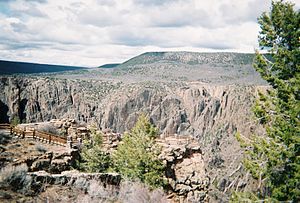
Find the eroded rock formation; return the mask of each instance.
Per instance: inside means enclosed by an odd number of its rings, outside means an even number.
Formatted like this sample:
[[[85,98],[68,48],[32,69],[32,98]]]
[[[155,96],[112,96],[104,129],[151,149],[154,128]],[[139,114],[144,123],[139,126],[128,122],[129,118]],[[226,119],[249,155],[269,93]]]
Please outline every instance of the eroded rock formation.
[[[110,128],[117,132],[121,133],[131,128],[134,124],[140,112],[149,113],[151,121],[159,128],[161,133],[172,134],[191,135],[201,138],[212,132],[213,129],[220,128],[226,128],[227,131],[233,131],[237,130],[250,132],[250,128],[251,114],[250,109],[257,91],[265,88],[257,86],[247,86],[231,85],[227,86],[213,85],[207,85],[193,82],[187,83],[179,83],[175,85],[173,83],[157,84],[149,84],[145,83],[137,84],[117,84],[98,81],[90,81],[90,83],[82,81],[78,82],[70,80],[60,80],[25,78],[14,78],[8,77],[1,80],[0,86],[3,90],[0,94],[0,98],[2,105],[8,108],[7,115],[11,119],[17,114],[22,121],[31,122],[49,121],[54,118],[74,118],[77,120],[87,122],[94,122],[101,128]],[[109,87],[105,93],[104,83]],[[94,88],[88,86],[92,84]]]

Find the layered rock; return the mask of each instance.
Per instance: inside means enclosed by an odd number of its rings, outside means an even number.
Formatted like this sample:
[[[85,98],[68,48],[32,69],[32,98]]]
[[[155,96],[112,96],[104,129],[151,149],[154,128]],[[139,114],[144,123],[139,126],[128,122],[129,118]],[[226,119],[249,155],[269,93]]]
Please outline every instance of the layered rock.
[[[208,201],[208,191],[210,182],[210,178],[208,177],[201,151],[198,143],[195,139],[189,138],[167,137],[163,139],[157,139],[157,143],[162,146],[162,152],[159,159],[162,159],[166,166],[166,176],[169,186],[169,190],[175,194],[174,200],[179,202],[185,200],[189,202],[201,202]]]
[[[4,91],[0,93],[0,99],[2,103],[8,107],[7,117],[11,119],[16,115],[26,122],[49,121],[54,118],[73,118],[77,120],[91,123],[93,122],[103,129],[108,128],[120,133],[130,129],[134,124],[140,112],[148,113],[152,122],[157,126],[162,133],[171,134],[192,135],[196,137],[203,137],[221,127],[225,128],[229,131],[235,131],[236,129],[249,132],[251,117],[250,109],[257,91],[265,88],[256,86],[244,86],[234,85],[228,86],[206,85],[194,82],[173,84],[173,83],[158,84],[152,83],[148,84],[144,83],[125,85],[110,83],[111,87],[106,93],[96,92],[97,89],[104,91],[103,83],[109,86],[107,82],[96,81],[82,82],[83,84],[70,80],[60,80],[24,78],[2,78],[0,86]],[[93,88],[88,87],[90,83],[93,83]]]
[[[89,181],[92,180],[97,181],[104,184],[116,186],[120,186],[119,185],[121,181],[121,177],[119,174],[111,173],[83,173],[76,171],[67,171],[63,172],[60,174],[51,174],[44,171],[40,171],[36,172],[27,173],[32,179],[32,183],[35,184],[41,184],[45,183],[53,185],[58,185],[65,186],[63,185],[73,186],[77,185],[79,181],[83,184],[82,187],[85,185],[85,187],[89,187]]]
[[[29,171],[37,171],[44,170],[51,173],[60,173],[64,171],[70,170],[73,165],[74,167],[76,160],[80,159],[79,158],[79,154],[77,150],[66,150],[68,151],[61,152],[57,152],[53,151],[47,152],[45,154],[37,156],[32,156],[22,159],[19,161],[13,163],[14,165],[18,165],[24,163],[26,163],[29,168]]]

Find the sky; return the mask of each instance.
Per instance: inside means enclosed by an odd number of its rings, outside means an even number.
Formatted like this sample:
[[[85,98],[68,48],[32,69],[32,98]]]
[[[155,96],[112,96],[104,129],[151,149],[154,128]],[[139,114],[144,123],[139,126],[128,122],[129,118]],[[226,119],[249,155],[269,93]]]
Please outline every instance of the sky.
[[[107,63],[119,63],[142,53],[152,51],[184,51],[207,52],[229,52],[227,51],[250,53],[258,48],[257,38],[259,29],[256,18],[264,11],[268,11],[272,0],[0,0],[0,59],[7,60],[94,67]],[[300,0],[292,0],[296,5],[299,9]]]

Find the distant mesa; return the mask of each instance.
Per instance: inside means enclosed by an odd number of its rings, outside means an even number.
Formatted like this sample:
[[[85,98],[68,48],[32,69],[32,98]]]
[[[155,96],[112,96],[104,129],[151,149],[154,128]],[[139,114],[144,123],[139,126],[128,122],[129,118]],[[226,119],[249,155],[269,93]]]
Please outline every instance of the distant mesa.
[[[0,74],[19,74],[24,73],[22,74],[39,73],[49,73],[54,72],[71,71],[87,69],[84,67],[69,66],[61,65],[56,65],[42,64],[34,63],[20,62],[8,61],[0,60]]]
[[[114,68],[120,65],[120,63],[112,63],[110,64],[105,64],[98,67],[99,68]]]
[[[122,68],[139,64],[150,64],[157,63],[166,64],[164,63],[183,65],[193,65],[218,63],[223,65],[228,64],[232,65],[237,63],[240,64],[252,64],[254,56],[254,54],[244,53],[222,52],[216,52],[208,53],[179,51],[171,52],[146,52],[130,59],[119,65],[121,69]]]
[[[195,82],[196,81],[205,84],[220,84],[224,85],[229,84],[260,84],[265,85],[266,83],[260,76],[253,67],[253,61],[256,54],[250,53],[222,52],[200,52],[172,51],[170,52],[147,52],[134,57],[117,66],[117,68],[113,68],[108,74],[106,71],[106,77],[111,73],[110,77],[118,80],[135,82],[140,81],[160,81],[164,82],[177,81],[186,82],[191,81]]]

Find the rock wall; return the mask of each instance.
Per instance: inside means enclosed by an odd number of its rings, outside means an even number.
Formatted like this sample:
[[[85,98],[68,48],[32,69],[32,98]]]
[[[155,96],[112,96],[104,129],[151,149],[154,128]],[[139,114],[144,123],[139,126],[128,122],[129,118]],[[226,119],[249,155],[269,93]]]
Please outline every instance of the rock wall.
[[[88,181],[90,180],[94,180],[110,185],[119,186],[119,185],[121,181],[121,177],[119,174],[111,173],[81,173],[77,171],[67,171],[63,172],[60,174],[50,174],[44,171],[37,171],[39,172],[34,172],[28,173],[26,174],[33,178],[33,183],[37,184],[41,184],[45,183],[52,184],[63,185],[68,184],[68,186],[73,186],[77,182],[81,180],[82,183],[83,181],[88,182],[85,184],[89,184]]]
[[[162,147],[162,151],[160,157],[163,161],[166,166],[166,171],[165,175],[169,186],[169,192],[174,194],[173,201],[178,202],[188,201],[189,202],[207,202],[209,198],[208,193],[210,183],[210,179],[205,168],[205,166],[201,150],[197,141],[191,137],[187,138],[167,137],[163,139],[156,139],[157,143]]]
[[[1,77],[0,82],[0,87],[3,91],[0,94],[0,98],[1,110],[6,114],[1,117],[7,117],[11,120],[14,116],[18,116],[23,121],[33,123],[31,122],[49,121],[56,118],[73,118],[80,121],[87,122],[95,122],[100,128],[109,128],[121,133],[131,128],[137,119],[138,115],[142,112],[149,114],[151,120],[159,129],[161,133],[169,134],[192,135],[196,137],[204,137],[220,128],[233,132],[237,130],[249,133],[251,129],[251,114],[250,109],[257,91],[266,87],[233,85],[229,86],[206,85],[199,83],[164,83],[158,84],[152,83],[125,84],[96,81],[72,80],[44,78]]]

